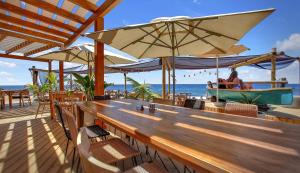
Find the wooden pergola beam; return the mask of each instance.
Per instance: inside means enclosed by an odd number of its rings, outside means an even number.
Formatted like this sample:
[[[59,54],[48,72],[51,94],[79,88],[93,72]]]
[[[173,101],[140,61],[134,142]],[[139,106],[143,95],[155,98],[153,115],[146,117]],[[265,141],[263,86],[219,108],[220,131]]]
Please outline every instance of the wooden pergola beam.
[[[1,34],[14,37],[23,39],[34,42],[37,42],[49,45],[57,46],[59,47],[63,45],[58,43],[46,40],[35,37],[30,36],[22,34],[21,34],[14,32],[9,31],[1,29],[0,30],[0,34]]]
[[[6,38],[6,35],[4,35],[0,34],[0,42]]]
[[[21,43],[16,46],[15,46],[11,48],[4,53],[9,54],[16,51],[21,49],[33,43],[34,42],[29,41],[25,41]]]
[[[67,0],[83,8],[92,12],[95,12],[96,11],[98,7],[94,4],[86,0]]]
[[[55,35],[59,35],[59,36],[67,38],[72,36],[71,35],[71,34],[54,29],[44,26],[36,24],[32,22],[31,22],[16,18],[16,17],[4,15],[5,14],[0,14],[0,16],[1,20],[16,24],[27,27],[39,30],[45,32],[50,33]]]
[[[85,23],[81,25],[81,27],[76,31],[78,32],[74,33],[72,37],[65,43],[64,48],[66,48],[72,44],[83,32],[89,28],[98,17],[103,17],[113,8],[122,0],[106,0],[94,13],[89,19],[87,19]]]
[[[42,47],[28,52],[24,53],[24,56],[29,56],[40,52],[53,48],[58,46],[47,45],[47,46]]]
[[[46,40],[51,40],[63,43],[64,41],[65,43],[66,39],[59,37],[58,37],[51,35],[40,32],[35,31],[28,29],[13,25],[8,24],[6,23],[0,22],[0,28],[3,28],[8,30],[17,32],[22,33],[29,35],[38,37],[48,39]]]
[[[232,65],[231,68],[235,68],[243,66],[245,66],[261,62],[266,60],[270,60],[273,56],[272,54],[266,54],[259,56],[259,57],[248,60]]]
[[[49,62],[49,60],[37,58],[30,58],[25,56],[21,56],[8,54],[4,54],[0,53],[0,57],[3,58],[15,59],[20,60],[36,61],[39,62]]]
[[[86,20],[82,17],[78,15],[72,13],[64,9],[58,7],[47,2],[38,0],[20,0],[22,1],[42,9],[56,14],[64,17],[79,23],[84,23],[85,21]]]
[[[58,27],[64,29],[74,32],[76,32],[77,28],[69,25],[62,22],[57,21],[52,19],[38,14],[27,10],[23,9],[20,7],[7,3],[0,1],[0,9],[6,10],[20,15],[23,16],[30,18],[34,20],[39,20],[41,21]]]

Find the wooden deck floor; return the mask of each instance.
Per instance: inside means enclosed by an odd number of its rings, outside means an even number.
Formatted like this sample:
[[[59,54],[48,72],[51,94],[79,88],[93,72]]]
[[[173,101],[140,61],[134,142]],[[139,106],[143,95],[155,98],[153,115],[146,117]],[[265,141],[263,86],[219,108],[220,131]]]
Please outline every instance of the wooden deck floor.
[[[21,108],[16,107],[11,110],[0,110],[0,173],[13,173],[20,172],[24,173],[28,172],[32,173],[37,172],[46,172],[50,173],[55,172],[70,172],[71,150],[72,146],[70,144],[68,155],[65,161],[64,155],[66,144],[66,139],[62,129],[58,123],[49,119],[49,112],[45,113],[42,117],[40,115],[36,120],[35,117],[36,106],[34,105],[29,107]]]

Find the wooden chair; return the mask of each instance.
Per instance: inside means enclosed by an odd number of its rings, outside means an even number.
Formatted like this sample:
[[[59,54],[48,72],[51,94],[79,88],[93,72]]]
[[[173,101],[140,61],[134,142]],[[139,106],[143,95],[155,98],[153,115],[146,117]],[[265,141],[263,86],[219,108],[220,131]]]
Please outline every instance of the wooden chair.
[[[122,172],[119,168],[108,163],[106,159],[100,159],[94,156],[94,152],[91,152],[91,148],[92,146],[89,142],[87,134],[85,129],[81,129],[78,135],[77,140],[77,145],[79,153],[81,160],[82,166],[84,170],[84,172],[93,173],[97,173],[101,172],[106,173],[117,173]],[[143,164],[135,167],[125,172],[126,173],[150,172],[157,173],[165,173],[165,171],[161,171],[163,170],[155,164],[153,163],[145,163]],[[108,144],[102,145],[102,148],[108,147],[110,144],[109,142]]]
[[[248,104],[234,103],[227,103],[225,107],[225,113],[233,114],[238,115],[253,117],[257,117],[258,112],[258,108],[257,105]]]
[[[134,158],[139,155],[141,153],[137,151],[132,148],[120,139],[118,138],[113,138],[99,142],[98,142],[91,144],[90,143],[89,137],[87,133],[87,128],[83,127],[80,129],[85,129],[86,139],[85,141],[88,146],[88,150],[92,153],[93,153],[93,156],[99,160],[108,164],[114,164],[118,162],[119,161],[123,161],[129,158]],[[76,125],[75,117],[74,116],[71,112],[64,109],[63,111],[67,118],[68,125],[71,135],[72,141],[74,145],[75,146],[77,145],[77,142],[73,139],[77,139],[78,133]],[[75,151],[76,148],[74,146],[73,151],[73,155],[72,168],[74,159]]]
[[[3,93],[0,89],[0,108],[3,109],[4,109],[5,105],[5,101],[4,92]]]
[[[21,96],[22,91],[13,91],[12,95],[11,96],[12,99],[19,99],[19,106],[22,106],[22,94]]]
[[[37,99],[38,97],[38,106],[35,118],[37,118],[38,115],[40,111],[40,108],[42,108],[42,110],[41,117],[44,112],[45,107],[48,105],[50,105],[50,103],[49,98],[46,97],[44,93],[38,93]]]
[[[20,96],[21,94],[21,101],[24,107],[25,105],[24,100],[27,99],[27,101],[29,104],[30,106],[31,104],[31,100],[30,93],[28,89],[24,89],[26,90],[22,90]]]
[[[172,105],[172,100],[163,99],[159,98],[153,98],[153,102],[156,103],[168,105]]]

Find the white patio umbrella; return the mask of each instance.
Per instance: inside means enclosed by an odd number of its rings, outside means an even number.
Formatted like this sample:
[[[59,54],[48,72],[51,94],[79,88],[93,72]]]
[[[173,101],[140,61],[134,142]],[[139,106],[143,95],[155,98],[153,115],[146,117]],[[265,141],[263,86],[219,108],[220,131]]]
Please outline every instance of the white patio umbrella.
[[[84,64],[93,66],[94,58],[94,45],[90,44],[82,44],[84,45],[75,46],[68,49],[51,52],[37,57],[37,58],[53,60],[69,62],[81,64]],[[105,65],[120,64],[126,64],[136,62],[136,60],[132,58],[129,58],[123,55],[112,52],[108,50],[104,50],[105,62],[104,60]]]
[[[167,18],[168,17],[157,18],[146,24],[132,25],[114,29],[95,32],[94,33],[86,34],[86,36],[109,45],[120,50],[125,52],[138,58],[142,58],[173,57],[173,103],[175,103],[175,56],[192,55],[196,56],[204,54],[214,49],[224,53],[242,38],[248,31],[273,12],[275,9],[268,9],[266,10],[254,11],[221,15],[217,15],[204,17],[194,18],[184,16]]]

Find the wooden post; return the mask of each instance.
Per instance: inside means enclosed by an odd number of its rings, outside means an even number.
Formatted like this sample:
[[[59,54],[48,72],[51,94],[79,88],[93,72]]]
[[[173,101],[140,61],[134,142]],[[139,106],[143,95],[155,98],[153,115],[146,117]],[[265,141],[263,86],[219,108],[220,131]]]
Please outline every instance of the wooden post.
[[[271,81],[274,82],[276,81],[276,58],[277,52],[276,48],[273,48],[272,51],[272,57],[271,61],[272,65],[271,74]],[[272,88],[275,88],[276,86],[276,84],[274,83],[272,83]]]
[[[95,73],[95,96],[103,96],[104,94],[104,44],[100,42],[96,41],[95,42],[95,63],[94,67]],[[100,17],[95,20],[95,31],[100,31],[104,29],[104,18],[102,17]]]
[[[166,99],[166,63],[164,58],[161,58],[162,64],[162,98],[165,99]]]
[[[128,74],[124,73],[124,88],[125,98],[127,98],[127,75]]]
[[[32,75],[33,79],[32,77],[33,85],[38,85],[38,72],[35,67],[36,66],[32,66]]]
[[[171,80],[170,68],[168,68],[168,94],[170,94],[171,88],[170,84],[172,83],[170,82]]]
[[[63,61],[59,61],[59,83],[60,91],[64,91],[64,62]]]
[[[51,119],[54,119],[54,110],[53,99],[52,90],[52,86],[51,88],[50,86],[49,94],[50,108],[50,113]],[[49,76],[52,71],[52,61],[49,61],[48,64],[48,75],[49,73]],[[51,84],[49,80],[49,85],[51,86]]]

